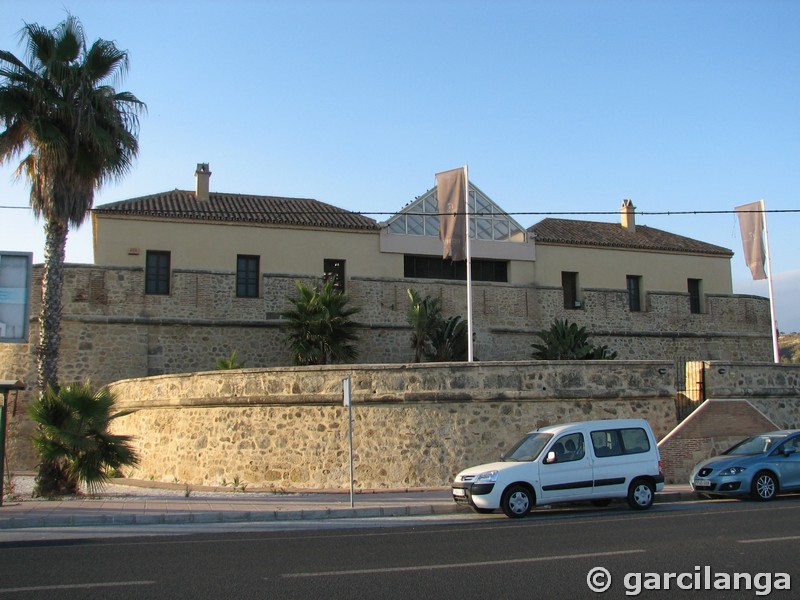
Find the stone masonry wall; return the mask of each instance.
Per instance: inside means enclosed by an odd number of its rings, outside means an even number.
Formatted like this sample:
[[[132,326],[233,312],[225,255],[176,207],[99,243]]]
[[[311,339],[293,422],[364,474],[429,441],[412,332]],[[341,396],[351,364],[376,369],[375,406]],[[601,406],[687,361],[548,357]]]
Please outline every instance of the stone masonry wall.
[[[280,313],[291,306],[287,298],[296,294],[294,274],[264,274],[261,299],[235,298],[235,273],[229,272],[174,270],[170,296],[144,295],[144,269],[85,265],[66,265],[59,376],[62,382],[89,379],[97,386],[126,378],[214,369],[218,359],[228,357],[235,351],[247,367],[272,367],[291,364]],[[607,345],[623,359],[673,360],[677,359],[770,360],[771,351],[769,300],[750,296],[707,296],[703,315],[690,313],[688,294],[647,294],[643,312],[631,313],[627,308],[627,295],[621,290],[583,289],[584,307],[579,310],[564,310],[561,289],[477,283],[472,286],[476,360],[528,360],[538,331],[548,328],[555,318],[566,318],[588,328],[594,342]],[[360,307],[359,358],[361,362],[401,364],[413,360],[407,316],[407,288],[441,299],[445,315],[466,315],[466,285],[462,282],[357,278],[346,281],[352,305]],[[34,267],[30,335],[31,344],[0,344],[0,379],[22,379],[29,387],[14,404],[9,419],[8,456],[13,467],[30,469],[36,463],[29,441],[32,425],[26,414],[36,380],[34,350],[38,335],[41,265]]]
[[[528,361],[520,362],[426,364],[241,370],[162,376],[116,382],[110,388],[119,397],[119,407],[137,411],[116,421],[115,431],[134,435],[143,460],[131,477],[214,486],[237,477],[252,486],[280,489],[347,489],[349,482],[348,412],[342,405],[342,378],[349,375],[353,378],[353,428],[356,487],[360,489],[444,486],[460,468],[495,459],[525,432],[550,423],[609,418],[639,417],[648,419],[660,438],[675,426],[674,370],[669,362],[619,361],[577,361],[553,363]]]

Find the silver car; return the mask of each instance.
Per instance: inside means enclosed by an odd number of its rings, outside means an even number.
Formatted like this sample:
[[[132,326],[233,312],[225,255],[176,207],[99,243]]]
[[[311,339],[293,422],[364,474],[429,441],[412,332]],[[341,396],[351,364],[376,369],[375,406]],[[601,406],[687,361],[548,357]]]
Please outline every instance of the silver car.
[[[743,440],[720,455],[700,462],[692,471],[689,482],[694,491],[712,497],[727,497],[749,495],[754,499],[763,501],[770,500],[780,492],[800,491],[800,430],[781,430],[757,435]]]

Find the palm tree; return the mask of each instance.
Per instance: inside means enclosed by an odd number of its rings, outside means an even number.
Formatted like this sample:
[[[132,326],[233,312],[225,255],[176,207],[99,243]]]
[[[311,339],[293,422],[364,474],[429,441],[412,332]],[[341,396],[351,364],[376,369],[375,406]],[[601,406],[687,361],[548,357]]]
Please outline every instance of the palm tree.
[[[296,282],[299,297],[289,299],[295,309],[283,312],[282,316],[288,320],[290,347],[297,365],[321,365],[340,362],[353,362],[357,357],[357,349],[350,343],[358,338],[355,331],[358,324],[349,319],[361,309],[346,306],[349,300],[346,294],[338,292],[335,287],[335,282],[333,278],[325,282],[320,290],[310,287],[299,281]]]
[[[433,338],[442,320],[440,299],[429,296],[422,298],[416,290],[409,288],[407,294],[409,298],[408,321],[412,328],[412,334],[411,345],[414,350],[416,363],[421,362],[423,357],[433,353]]]
[[[614,359],[618,356],[616,351],[610,351],[606,345],[594,346],[589,341],[589,335],[584,327],[580,327],[575,323],[571,323],[566,319],[560,319],[553,322],[550,329],[536,334],[543,342],[531,345],[534,349],[533,358],[543,360],[577,360],[600,359]]]
[[[236,351],[233,351],[229,358],[221,358],[217,360],[216,365],[217,370],[231,370],[240,369],[244,367],[245,363],[238,360]]]
[[[132,411],[111,413],[116,399],[105,387],[95,393],[89,383],[67,385],[58,389],[50,388],[30,406],[30,416],[40,426],[33,437],[33,444],[39,454],[40,462],[36,493],[43,496],[60,495],[77,492],[80,483],[84,483],[92,493],[108,480],[110,472],[125,466],[136,466],[139,457],[131,446],[131,436],[115,435],[108,431],[109,424],[114,419],[128,414]]]
[[[65,247],[69,226],[81,226],[92,206],[94,191],[110,180],[118,179],[128,172],[138,152],[138,116],[146,106],[129,92],[118,92],[106,82],[122,76],[128,67],[128,54],[112,42],[98,39],[89,47],[79,20],[70,15],[51,31],[37,24],[26,24],[20,34],[26,42],[26,63],[8,51],[0,51],[0,127],[0,165],[22,155],[16,173],[30,182],[30,203],[36,217],[44,219],[45,240],[42,306],[39,318],[40,337],[36,352],[38,365],[37,380],[39,393],[43,395],[48,387],[57,388]]]
[[[468,357],[468,332],[467,321],[460,316],[452,316],[445,320],[441,320],[438,326],[432,335],[433,352],[427,355],[430,361],[437,362],[445,362],[466,361]]]

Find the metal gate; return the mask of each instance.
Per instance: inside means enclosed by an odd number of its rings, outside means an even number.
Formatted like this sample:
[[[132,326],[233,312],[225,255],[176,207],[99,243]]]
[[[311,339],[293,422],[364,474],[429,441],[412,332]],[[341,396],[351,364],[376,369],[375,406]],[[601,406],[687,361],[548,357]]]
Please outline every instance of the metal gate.
[[[675,401],[677,423],[681,422],[693,412],[705,399],[704,374],[704,361],[689,360],[685,357],[680,357],[676,362],[676,394]]]

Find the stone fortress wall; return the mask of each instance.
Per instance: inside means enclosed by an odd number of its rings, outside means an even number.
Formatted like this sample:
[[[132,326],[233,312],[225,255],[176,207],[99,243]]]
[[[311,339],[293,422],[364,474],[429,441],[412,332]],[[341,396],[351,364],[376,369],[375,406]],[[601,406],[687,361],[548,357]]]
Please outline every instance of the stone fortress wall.
[[[364,365],[259,369],[158,376],[113,383],[110,390],[119,397],[119,408],[137,411],[116,421],[115,432],[134,435],[144,461],[128,475],[136,478],[201,485],[216,485],[236,478],[254,487],[282,490],[313,489],[349,489],[349,440],[348,411],[342,402],[342,378],[352,377],[355,484],[357,489],[436,487],[446,485],[458,470],[480,462],[494,461],[527,431],[548,424],[580,420],[632,417],[648,418],[660,438],[675,426],[674,366],[667,362],[615,361],[519,362],[455,363],[412,365]]]
[[[409,365],[365,365],[255,369],[158,376],[112,383],[111,391],[119,396],[120,408],[137,410],[116,422],[115,431],[135,436],[144,461],[129,476],[192,485],[216,485],[236,478],[254,487],[281,490],[349,488],[349,444],[348,411],[342,404],[342,378],[352,377],[355,486],[360,489],[445,487],[459,469],[494,460],[526,432],[547,424],[613,418],[647,418],[659,440],[665,472],[669,483],[687,483],[689,467],[720,450],[720,444],[752,434],[753,414],[768,416],[759,425],[768,429],[800,427],[800,366],[703,362],[709,392],[721,397],[703,404],[686,436],[668,436],[677,426],[674,364],[667,361],[519,361]],[[686,453],[691,452],[691,465],[680,463]],[[717,411],[701,410],[712,403]]]
[[[228,357],[235,351],[246,367],[266,368],[292,364],[279,313],[291,306],[287,298],[296,294],[295,276],[288,274],[263,275],[261,299],[236,298],[234,272],[174,270],[170,296],[144,295],[144,269],[67,264],[65,280],[59,379],[66,382],[89,378],[98,386],[122,379],[213,370],[218,359]],[[771,360],[769,300],[751,296],[705,296],[705,313],[691,314],[688,294],[648,292],[642,313],[629,312],[625,290],[582,290],[583,306],[580,310],[564,310],[561,289],[478,283],[472,286],[476,360],[485,361],[527,361],[536,332],[548,328],[556,318],[566,318],[588,328],[594,342],[605,344],[619,353],[619,359],[646,359],[672,361],[676,359]],[[407,288],[412,287],[422,294],[441,298],[445,316],[466,314],[466,290],[464,282],[348,278],[346,290],[353,305],[362,308],[356,317],[361,324],[358,346],[361,361],[379,364],[402,364],[413,360],[407,315]],[[33,426],[25,413],[36,383],[34,351],[39,329],[34,317],[31,322],[30,344],[0,344],[0,379],[22,379],[30,387],[11,404],[8,449],[12,468],[31,469],[36,462],[29,441]],[[39,313],[41,266],[34,266],[31,315]]]

